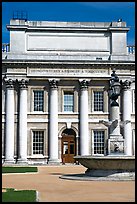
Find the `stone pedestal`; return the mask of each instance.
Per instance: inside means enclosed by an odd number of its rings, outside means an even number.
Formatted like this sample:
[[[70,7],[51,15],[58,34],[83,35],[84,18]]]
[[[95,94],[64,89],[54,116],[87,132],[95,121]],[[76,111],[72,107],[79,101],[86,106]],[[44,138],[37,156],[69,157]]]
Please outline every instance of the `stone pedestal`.
[[[110,126],[110,133],[108,141],[108,155],[123,155],[124,153],[124,139],[122,135],[120,133],[120,124],[119,111],[119,107],[118,105],[114,105],[114,107],[112,104],[111,109],[111,118],[112,124]]]

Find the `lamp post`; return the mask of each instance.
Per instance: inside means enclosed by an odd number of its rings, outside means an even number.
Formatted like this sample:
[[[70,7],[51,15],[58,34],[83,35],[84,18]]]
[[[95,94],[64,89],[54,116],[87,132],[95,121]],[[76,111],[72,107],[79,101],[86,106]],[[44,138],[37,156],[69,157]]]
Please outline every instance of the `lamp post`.
[[[119,98],[117,97],[120,96],[121,87],[118,76],[116,74],[114,69],[113,72],[111,75],[110,84],[109,95],[110,99],[112,99],[111,107],[115,106],[119,106],[118,102],[115,101]]]
[[[120,124],[119,109],[119,105],[117,101],[116,101],[120,95],[121,89],[121,85],[118,77],[115,72],[115,70],[113,70],[111,76],[110,81],[109,98],[112,100],[110,106],[111,104],[111,110],[110,119],[111,123],[110,128],[110,132],[108,142],[108,154],[123,154],[124,152],[124,141],[123,137],[120,133]]]

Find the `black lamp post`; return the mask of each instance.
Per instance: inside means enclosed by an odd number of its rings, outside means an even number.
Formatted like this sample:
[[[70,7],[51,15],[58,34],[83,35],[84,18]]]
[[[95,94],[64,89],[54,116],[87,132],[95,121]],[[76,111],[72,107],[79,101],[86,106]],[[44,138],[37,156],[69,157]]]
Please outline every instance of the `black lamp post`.
[[[120,94],[121,87],[118,76],[116,75],[115,70],[111,71],[113,72],[111,75],[110,83],[109,96],[112,101],[111,106],[111,107],[114,106],[119,106],[118,102],[115,101],[119,98],[118,97]]]

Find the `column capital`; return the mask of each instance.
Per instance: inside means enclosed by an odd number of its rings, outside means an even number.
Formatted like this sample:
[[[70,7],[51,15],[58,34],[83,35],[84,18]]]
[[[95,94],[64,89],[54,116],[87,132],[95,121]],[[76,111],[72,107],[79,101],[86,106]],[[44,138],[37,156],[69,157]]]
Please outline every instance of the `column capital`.
[[[123,89],[126,90],[130,89],[131,88],[130,84],[131,86],[131,81],[127,80],[126,80],[122,82],[122,79],[120,82],[122,86]]]
[[[15,81],[14,80],[5,78],[4,81],[6,85],[6,88],[14,88]]]
[[[21,89],[25,89],[28,88],[27,84],[28,86],[28,81],[30,80],[22,79],[20,80],[18,80],[19,86]]]
[[[78,82],[80,82],[80,86],[81,90],[87,90],[89,83],[88,81],[84,80],[80,81]]]
[[[55,89],[57,89],[58,88],[57,83],[58,85],[58,81],[54,79],[50,80],[49,79],[50,88]]]

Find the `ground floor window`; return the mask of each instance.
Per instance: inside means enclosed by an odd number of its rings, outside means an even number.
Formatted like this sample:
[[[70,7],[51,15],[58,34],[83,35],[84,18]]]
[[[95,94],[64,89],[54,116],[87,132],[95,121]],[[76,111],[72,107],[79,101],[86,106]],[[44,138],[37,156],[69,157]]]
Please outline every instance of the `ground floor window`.
[[[43,156],[44,152],[44,131],[33,131],[33,154],[42,154]]]
[[[94,154],[104,154],[104,131],[99,130],[95,130],[93,131],[94,133]]]

